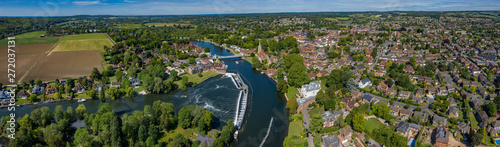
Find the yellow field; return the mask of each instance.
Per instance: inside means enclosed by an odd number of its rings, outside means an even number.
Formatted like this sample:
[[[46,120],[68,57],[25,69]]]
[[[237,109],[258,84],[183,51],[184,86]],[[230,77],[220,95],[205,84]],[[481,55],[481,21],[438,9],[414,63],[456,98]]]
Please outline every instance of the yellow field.
[[[95,33],[91,34],[87,34],[73,35],[65,36],[61,41],[54,49],[53,51],[70,51],[89,50],[102,50],[105,45],[109,47],[113,46],[112,45],[112,42],[108,39],[106,35],[102,33]]]

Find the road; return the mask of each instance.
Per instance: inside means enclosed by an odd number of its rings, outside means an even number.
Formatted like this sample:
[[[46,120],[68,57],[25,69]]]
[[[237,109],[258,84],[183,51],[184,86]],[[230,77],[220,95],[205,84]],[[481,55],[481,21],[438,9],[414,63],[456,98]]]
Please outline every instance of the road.
[[[379,60],[378,56],[379,56],[383,53],[379,51],[381,49],[378,49],[377,52],[378,53],[377,57],[373,57],[376,59],[372,66],[369,68],[368,73],[370,73],[374,68],[377,64],[378,62],[378,58]]]
[[[309,129],[308,127],[310,123],[310,117],[309,117],[307,108],[305,109],[304,109],[301,111],[303,116],[303,120],[306,124],[305,127],[308,131]],[[308,133],[307,135],[308,147],[314,147],[314,144],[313,137],[311,133]]]

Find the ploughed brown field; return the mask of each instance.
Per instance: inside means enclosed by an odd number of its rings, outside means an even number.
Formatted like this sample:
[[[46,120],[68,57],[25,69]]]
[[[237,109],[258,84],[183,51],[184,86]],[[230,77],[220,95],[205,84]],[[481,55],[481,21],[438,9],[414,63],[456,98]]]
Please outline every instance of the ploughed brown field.
[[[16,57],[14,58],[16,59],[15,64],[15,69],[16,75],[15,79],[16,79],[15,83],[17,83],[20,78],[25,74],[30,67],[34,65],[39,58],[40,58],[56,44],[54,43],[50,43],[46,44],[38,44],[20,45],[16,45],[16,48],[14,48]],[[0,73],[0,83],[3,83],[4,85],[15,84],[8,82],[9,78],[6,76],[8,75],[7,71],[8,67],[7,46],[0,46],[0,69],[2,69]]]
[[[80,77],[84,75],[89,75],[95,67],[102,71],[102,67],[101,64],[102,58],[100,54],[101,50],[83,50],[79,51],[60,51],[52,52],[43,59],[38,64],[23,80],[27,81],[30,79],[34,79],[39,78],[44,81],[47,80],[52,80],[65,78],[69,77],[74,78]]]

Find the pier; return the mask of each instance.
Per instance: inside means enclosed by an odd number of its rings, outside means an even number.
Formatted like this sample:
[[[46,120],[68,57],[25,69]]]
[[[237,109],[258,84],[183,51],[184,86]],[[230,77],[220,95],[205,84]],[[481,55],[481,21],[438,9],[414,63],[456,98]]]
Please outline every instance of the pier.
[[[263,140],[260,145],[260,147],[262,147],[267,139],[270,133],[270,132],[274,118],[275,117],[271,117],[271,121],[270,121],[268,129],[266,135],[263,139]]]

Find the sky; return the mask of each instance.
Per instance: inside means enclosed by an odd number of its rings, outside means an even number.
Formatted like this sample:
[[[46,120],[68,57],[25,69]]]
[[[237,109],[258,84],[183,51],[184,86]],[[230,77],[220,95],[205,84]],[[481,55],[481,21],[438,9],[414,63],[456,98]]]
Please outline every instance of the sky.
[[[85,15],[186,15],[209,14],[227,14],[250,13],[266,13],[289,12],[349,12],[372,11],[464,11],[489,10],[500,11],[500,0],[168,0],[164,1],[156,0],[37,0],[0,0],[0,16],[62,16]]]

